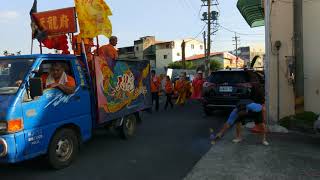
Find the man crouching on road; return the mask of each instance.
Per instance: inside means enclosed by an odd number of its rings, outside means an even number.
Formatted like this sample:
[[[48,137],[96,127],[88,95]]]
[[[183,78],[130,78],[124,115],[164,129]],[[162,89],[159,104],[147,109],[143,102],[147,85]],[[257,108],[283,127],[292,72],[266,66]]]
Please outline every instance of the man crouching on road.
[[[234,143],[238,143],[242,141],[242,137],[241,133],[242,127],[245,123],[245,118],[249,118],[253,119],[255,123],[262,131],[262,144],[268,146],[269,144],[266,140],[266,126],[264,122],[263,121],[263,113],[262,113],[264,101],[264,96],[260,89],[256,87],[253,98],[256,101],[248,100],[243,100],[238,103],[236,108],[231,112],[227,121],[224,125],[220,132],[216,135],[215,140],[220,139],[228,128],[229,129],[235,122],[236,124],[236,137],[233,141]]]

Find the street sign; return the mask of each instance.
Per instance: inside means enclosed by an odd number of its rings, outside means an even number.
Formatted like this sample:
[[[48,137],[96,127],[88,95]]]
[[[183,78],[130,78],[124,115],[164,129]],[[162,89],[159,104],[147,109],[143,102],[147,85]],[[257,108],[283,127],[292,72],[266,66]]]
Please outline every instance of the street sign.
[[[48,36],[59,35],[70,33],[74,33],[77,32],[77,25],[76,21],[75,8],[73,7],[69,7],[71,8],[67,8],[54,10],[36,13],[33,13],[32,15],[40,28],[42,30],[46,32]]]

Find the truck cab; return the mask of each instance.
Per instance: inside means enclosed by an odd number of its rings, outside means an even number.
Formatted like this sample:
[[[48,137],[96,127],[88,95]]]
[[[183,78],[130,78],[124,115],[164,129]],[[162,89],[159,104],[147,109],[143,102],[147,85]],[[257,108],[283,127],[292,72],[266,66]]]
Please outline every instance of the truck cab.
[[[13,163],[32,158],[42,154],[47,154],[50,150],[50,145],[53,146],[52,141],[56,134],[61,130],[66,134],[70,134],[71,138],[62,138],[56,142],[57,148],[50,151],[56,151],[55,161],[60,158],[64,158],[73,153],[69,152],[72,147],[74,152],[80,143],[90,138],[93,124],[90,93],[84,73],[76,57],[71,55],[30,55],[26,56],[9,56],[0,58],[0,156],[0,162],[8,162]],[[68,95],[56,88],[50,88],[39,91],[44,85],[37,82],[43,75],[49,73],[51,65],[58,62],[65,65],[64,69],[66,74],[74,78],[76,86],[73,94]],[[75,138],[76,142],[72,142]]]

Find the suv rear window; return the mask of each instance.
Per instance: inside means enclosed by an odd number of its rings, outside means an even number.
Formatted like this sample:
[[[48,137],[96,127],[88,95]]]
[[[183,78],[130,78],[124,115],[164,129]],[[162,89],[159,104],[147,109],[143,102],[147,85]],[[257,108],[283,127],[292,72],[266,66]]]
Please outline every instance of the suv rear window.
[[[219,71],[221,72],[216,72],[211,75],[208,80],[209,82],[217,84],[228,83],[245,83],[249,82],[249,79],[246,72],[238,71]]]

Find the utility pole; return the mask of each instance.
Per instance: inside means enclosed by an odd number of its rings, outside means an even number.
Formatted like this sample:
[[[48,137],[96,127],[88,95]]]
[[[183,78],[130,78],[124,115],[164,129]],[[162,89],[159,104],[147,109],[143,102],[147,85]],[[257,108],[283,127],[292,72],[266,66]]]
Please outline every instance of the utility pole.
[[[238,68],[238,47],[240,39],[239,41],[239,38],[241,37],[237,36],[236,32],[234,38],[233,36],[234,40],[232,40],[236,43],[234,44],[235,46],[236,62],[236,68]]]
[[[208,43],[207,48],[206,65],[207,69],[206,75],[208,76],[209,74],[209,70],[208,65],[210,60],[211,46],[211,0],[206,1],[209,3],[207,3],[208,9],[208,31],[207,29],[208,33],[207,42]]]
[[[206,58],[207,55],[207,50],[206,37],[206,31],[203,32],[203,36],[204,42],[203,40],[204,44],[204,54]]]
[[[183,68],[186,69],[185,56],[185,47],[186,43],[183,39],[182,45],[181,43],[182,53],[182,60]]]
[[[209,65],[211,50],[211,35],[212,35],[216,32],[218,27],[217,22],[219,13],[216,11],[212,11],[212,6],[216,6],[219,4],[218,1],[219,0],[201,0],[203,3],[202,7],[203,6],[207,6],[207,12],[204,12],[203,14],[203,18],[202,20],[206,23],[208,27],[207,32],[207,37],[206,44],[207,46],[205,52],[205,56],[206,56],[205,60],[205,64],[206,70],[205,75],[208,76],[209,74],[210,68],[209,70]]]

